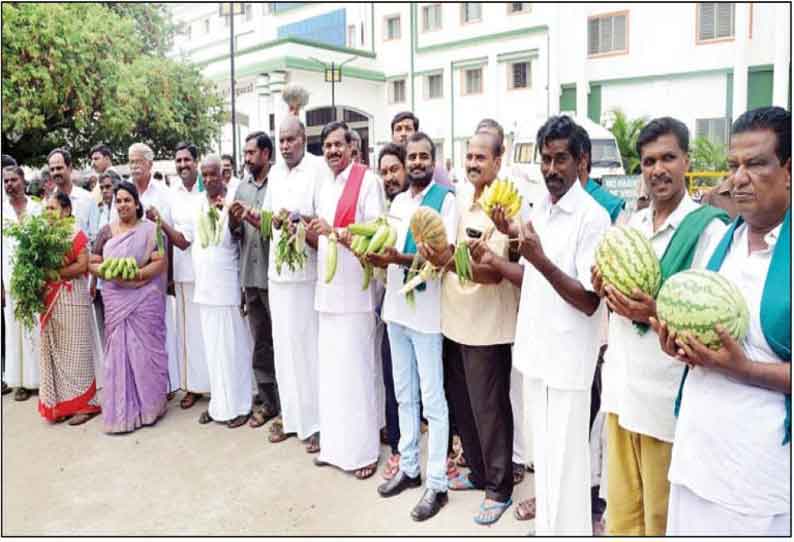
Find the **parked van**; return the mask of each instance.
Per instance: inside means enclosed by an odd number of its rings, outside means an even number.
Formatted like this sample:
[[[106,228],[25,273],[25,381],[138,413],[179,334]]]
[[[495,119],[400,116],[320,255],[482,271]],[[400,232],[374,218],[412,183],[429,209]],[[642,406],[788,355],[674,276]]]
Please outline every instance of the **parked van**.
[[[538,126],[532,132],[519,133],[513,145],[512,160],[512,176],[519,184],[519,190],[532,205],[546,194],[546,190],[540,167],[540,153],[535,140]],[[595,123],[588,118],[573,117],[575,122],[586,130],[590,136],[592,147],[592,165],[591,178],[598,179],[605,175],[625,175],[619,150],[616,140],[611,132],[604,127]]]

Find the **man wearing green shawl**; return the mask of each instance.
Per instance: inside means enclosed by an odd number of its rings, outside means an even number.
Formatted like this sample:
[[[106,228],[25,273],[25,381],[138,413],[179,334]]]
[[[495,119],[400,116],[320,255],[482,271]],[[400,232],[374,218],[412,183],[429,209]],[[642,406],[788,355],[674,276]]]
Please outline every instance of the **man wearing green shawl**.
[[[663,323],[653,322],[663,348],[689,366],[678,403],[680,407],[669,477],[671,483],[667,535],[754,536],[791,536],[790,472],[791,306],[791,240],[790,209],[791,187],[791,114],[779,107],[767,107],[743,113],[733,124],[728,160],[732,190],[739,217],[733,222],[711,257],[707,268],[723,275],[742,291],[751,314],[748,334],[742,342],[735,341],[719,326],[715,327],[723,343],[718,351],[709,350],[695,339],[674,336]]]
[[[609,321],[608,347],[602,371],[602,410],[607,413],[607,512],[606,530],[609,535],[640,536],[663,536],[666,530],[669,483],[667,478],[675,430],[674,402],[683,370],[679,362],[659,350],[656,336],[646,332],[650,317],[655,316],[656,309],[654,299],[638,291],[629,298],[611,286],[601,287],[601,275],[594,269],[593,279],[613,313]],[[651,205],[631,216],[628,226],[639,230],[648,240],[662,263],[663,280],[676,272],[693,267],[705,267],[711,252],[724,234],[728,216],[715,208],[696,204],[687,193],[685,175],[689,165],[688,151],[689,133],[686,125],[676,119],[665,117],[652,120],[640,132],[637,143],[643,178],[651,197]]]

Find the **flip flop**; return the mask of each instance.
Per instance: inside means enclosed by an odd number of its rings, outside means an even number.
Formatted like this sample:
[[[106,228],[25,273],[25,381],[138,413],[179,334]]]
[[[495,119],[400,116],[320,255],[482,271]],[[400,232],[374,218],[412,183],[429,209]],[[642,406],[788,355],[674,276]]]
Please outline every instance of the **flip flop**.
[[[382,478],[386,480],[390,480],[399,472],[400,460],[400,454],[392,454],[388,459],[382,474]]]
[[[496,503],[486,506],[484,502],[480,505],[479,513],[473,518],[476,524],[483,525],[491,525],[497,522],[501,517],[507,508],[509,508],[512,504],[512,498],[503,503]],[[492,512],[496,512],[496,515],[490,516]]]
[[[321,449],[320,444],[319,433],[316,433],[309,438],[306,447],[306,453],[311,454],[319,453]]]
[[[289,438],[289,434],[284,432],[283,427],[283,423],[280,419],[276,419],[273,423],[270,428],[269,433],[270,433],[268,439],[270,443],[278,443],[283,441]]]
[[[231,429],[240,427],[246,424],[250,417],[250,413],[238,416],[231,420],[226,423],[227,427]]]
[[[456,477],[448,480],[448,488],[453,491],[472,490],[483,489],[477,487],[470,479],[468,475],[463,473],[461,473]]]
[[[531,498],[520,502],[518,504],[514,510],[513,514],[515,519],[519,521],[524,521],[531,520],[535,518],[536,510],[536,505],[535,498]]]
[[[377,468],[377,462],[374,463],[356,470],[352,473],[356,478],[360,480],[364,480],[369,478],[374,475]]]
[[[192,407],[202,396],[201,394],[196,394],[191,392],[187,392],[187,394],[181,399],[180,404],[181,409],[188,409]]]

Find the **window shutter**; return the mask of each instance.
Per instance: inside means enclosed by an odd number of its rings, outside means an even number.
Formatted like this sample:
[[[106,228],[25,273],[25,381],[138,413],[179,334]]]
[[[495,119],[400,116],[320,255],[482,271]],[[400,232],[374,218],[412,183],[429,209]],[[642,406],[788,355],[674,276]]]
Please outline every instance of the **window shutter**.
[[[716,5],[713,3],[699,3],[700,15],[699,22],[700,26],[699,31],[699,36],[701,40],[715,39],[715,31]]]
[[[623,15],[612,17],[613,21],[614,43],[613,50],[624,50],[627,48],[626,39],[626,16]]]
[[[600,20],[599,44],[598,48],[601,53],[612,49],[612,40],[613,36],[612,27],[612,22],[609,18]]]
[[[599,51],[599,19],[590,19],[588,27],[588,54],[597,54]]]
[[[729,37],[734,35],[734,14],[735,4],[731,3],[719,3],[717,6],[717,33],[716,37],[720,38],[725,37]]]

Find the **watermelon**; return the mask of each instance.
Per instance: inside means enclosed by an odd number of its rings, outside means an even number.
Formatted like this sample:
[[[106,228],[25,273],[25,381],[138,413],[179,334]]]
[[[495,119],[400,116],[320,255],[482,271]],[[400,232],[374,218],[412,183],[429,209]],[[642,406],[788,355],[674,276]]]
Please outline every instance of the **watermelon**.
[[[625,295],[631,295],[635,287],[654,298],[658,292],[661,284],[661,272],[660,263],[650,243],[639,230],[631,227],[621,226],[613,226],[603,237],[596,250],[596,265],[605,283],[614,287]]]
[[[716,324],[721,324],[733,338],[740,342],[745,338],[749,325],[749,311],[745,300],[740,290],[727,279],[716,272],[704,270],[687,270],[675,274],[668,279],[662,287],[657,298],[657,314],[659,320],[665,322],[670,330],[678,333],[691,334],[706,346],[716,351],[721,347],[721,342],[715,330]]]

